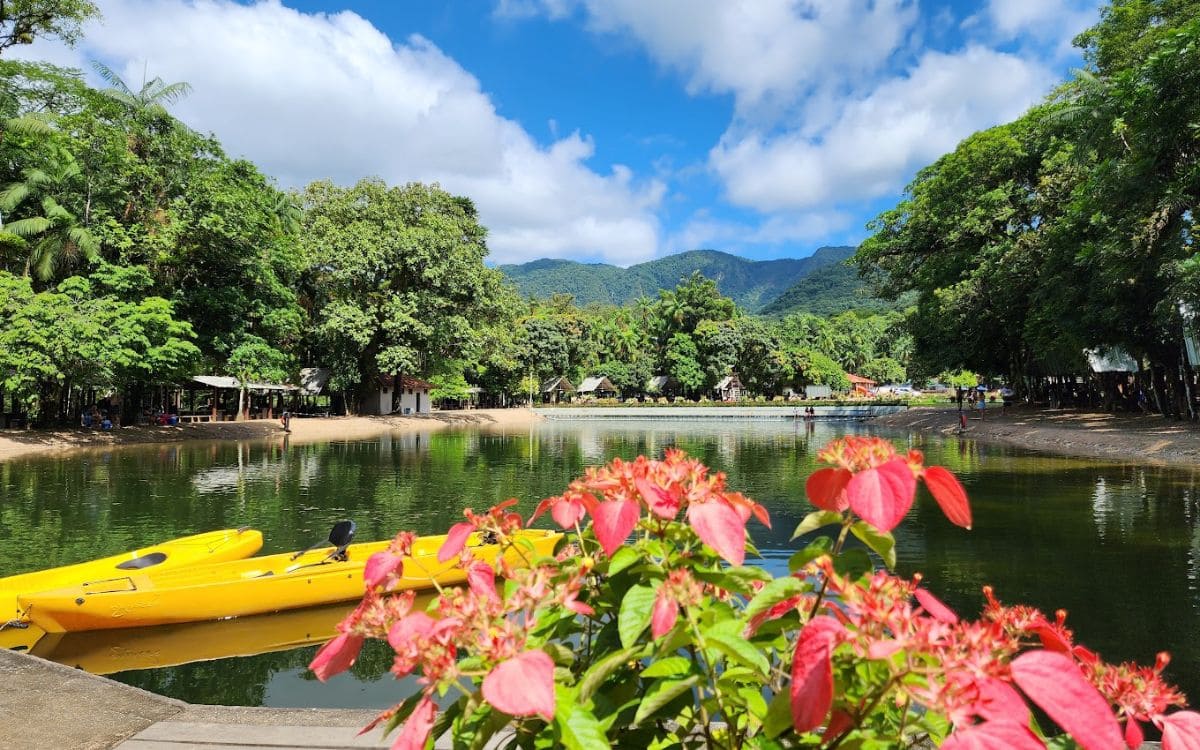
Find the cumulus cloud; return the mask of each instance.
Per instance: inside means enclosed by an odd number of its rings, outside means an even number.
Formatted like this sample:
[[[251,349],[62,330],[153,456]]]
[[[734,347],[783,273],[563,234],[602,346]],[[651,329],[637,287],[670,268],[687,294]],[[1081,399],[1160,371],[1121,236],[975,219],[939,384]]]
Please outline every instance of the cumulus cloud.
[[[440,183],[448,190],[473,198],[489,231],[489,245],[497,262],[519,262],[537,257],[583,255],[625,264],[647,259],[658,250],[660,229],[655,213],[665,188],[658,181],[639,181],[622,166],[602,175],[586,166],[594,150],[590,140],[576,132],[543,147],[518,124],[499,115],[475,78],[428,40],[416,35],[396,43],[356,13],[307,14],[285,7],[276,0],[242,4],[228,0],[104,0],[102,23],[89,28],[81,56],[102,59],[136,89],[145,70],[168,81],[188,81],[194,93],[173,107],[178,116],[196,130],[215,133],[231,154],[248,157],[285,185],[296,186],[327,176],[344,185],[373,174],[396,184],[414,180]]]
[[[1055,77],[1041,64],[973,45],[958,54],[927,52],[909,74],[886,80],[866,96],[843,103],[836,118],[819,133],[811,134],[798,130],[778,132],[728,132],[710,154],[710,164],[723,181],[728,196],[734,203],[764,212],[806,209],[853,200],[865,200],[897,191],[915,170],[936,159],[973,131],[1015,118],[1043,95]]]
[[[907,0],[673,0],[551,0],[502,0],[497,12],[519,17],[538,11],[555,20],[569,16],[573,8],[583,9],[588,27],[597,32],[635,37],[659,64],[683,74],[692,93],[707,92],[735,95],[740,116],[756,116],[761,109],[785,107],[815,88],[845,85],[885,63],[904,41],[917,17],[917,3]]]

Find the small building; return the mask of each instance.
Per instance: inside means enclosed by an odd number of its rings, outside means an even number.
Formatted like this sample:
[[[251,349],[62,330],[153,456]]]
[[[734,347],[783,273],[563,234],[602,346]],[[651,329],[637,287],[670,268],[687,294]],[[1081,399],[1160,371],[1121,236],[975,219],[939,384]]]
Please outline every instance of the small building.
[[[552,403],[557,403],[561,401],[568,401],[576,394],[577,390],[573,384],[564,376],[559,376],[546,381],[541,388],[542,401]]]
[[[605,376],[585,378],[577,390],[577,393],[582,396],[589,396],[597,398],[617,398],[618,392],[613,383]]]
[[[742,400],[745,394],[745,390],[743,385],[736,373],[725,377],[716,385],[715,389],[719,400],[729,402]]]
[[[847,377],[851,384],[851,388],[853,393],[867,396],[872,395],[873,388],[877,385],[876,381],[851,373],[847,373]]]
[[[429,414],[432,406],[430,395],[433,385],[423,380],[407,375],[380,375],[377,379],[377,388],[365,400],[362,411],[366,414],[383,415],[395,413],[402,414]]]
[[[673,378],[667,375],[655,375],[647,382],[646,387],[647,392],[653,395],[660,396],[672,397],[681,393],[681,389],[679,383]]]

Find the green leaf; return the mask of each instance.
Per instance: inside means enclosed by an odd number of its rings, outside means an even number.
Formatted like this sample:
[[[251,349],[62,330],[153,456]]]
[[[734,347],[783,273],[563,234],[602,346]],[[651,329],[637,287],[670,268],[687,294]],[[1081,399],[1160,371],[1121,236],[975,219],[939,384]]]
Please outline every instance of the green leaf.
[[[571,750],[593,750],[606,749],[611,747],[601,725],[592,712],[583,706],[577,704],[572,706],[569,712],[560,711],[556,714],[555,723],[558,727],[562,746]]]
[[[791,538],[794,539],[823,527],[836,524],[840,524],[843,520],[842,514],[831,511],[818,510],[811,512],[803,519],[794,532]]]
[[[615,575],[638,562],[640,558],[639,554],[631,547],[623,546],[617,550],[609,561],[608,570],[608,575]]]
[[[836,572],[851,579],[855,579],[872,570],[874,566],[866,550],[861,548],[857,548],[844,551],[832,561]]]
[[[649,623],[656,594],[655,590],[647,586],[638,585],[631,587],[622,600],[618,616],[618,628],[622,646],[628,648],[634,643]]]
[[[748,604],[744,613],[745,619],[749,621],[759,614],[765,612],[775,605],[789,598],[799,595],[809,588],[809,584],[798,578],[790,576],[775,579],[762,588]]]
[[[540,647],[550,656],[556,665],[571,666],[575,660],[575,653],[572,649],[561,643],[555,642],[549,642]]]
[[[675,698],[691,689],[700,682],[701,677],[697,675],[692,675],[683,679],[677,680],[658,680],[651,684],[638,707],[633,723],[635,725],[639,724],[645,719],[655,713]]]
[[[853,535],[863,542],[866,546],[879,555],[888,569],[894,569],[896,562],[895,537],[889,532],[883,532],[876,529],[865,522],[860,520],[854,523],[850,530]]]
[[[655,661],[643,670],[639,676],[646,678],[669,677],[677,677],[685,675],[692,671],[694,664],[691,659],[681,656],[672,656]]]
[[[774,738],[793,727],[793,719],[791,709],[789,692],[785,690],[776,694],[769,705],[763,724],[764,734],[769,738]]]
[[[391,716],[382,729],[382,735],[386,736],[402,724],[413,712],[424,695],[421,693],[417,693],[410,696],[402,702],[397,708],[396,713]]]
[[[770,666],[766,657],[760,650],[741,635],[741,623],[737,621],[723,621],[704,632],[704,639],[706,646],[717,649],[733,660],[749,668],[757,671],[764,678],[768,675]],[[737,626],[731,633],[730,625]]]
[[[812,540],[807,546],[793,554],[789,559],[788,563],[789,571],[795,573],[809,563],[823,556],[831,555],[833,547],[833,539],[826,536],[821,536]]]
[[[578,685],[578,703],[586,703],[604,681],[616,671],[637,657],[640,647],[631,647],[612,653],[592,665],[584,674]]]

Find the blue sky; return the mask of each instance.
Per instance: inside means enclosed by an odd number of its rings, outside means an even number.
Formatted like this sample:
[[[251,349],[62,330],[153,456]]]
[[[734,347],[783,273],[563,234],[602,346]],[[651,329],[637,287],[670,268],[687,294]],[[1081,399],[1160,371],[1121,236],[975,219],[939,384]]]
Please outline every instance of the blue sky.
[[[100,0],[103,17],[75,50],[40,42],[22,54],[88,69],[88,60],[100,59],[136,85],[143,74],[192,83],[193,92],[174,112],[195,129],[216,134],[231,154],[250,158],[287,188],[325,177],[346,185],[367,175],[393,182],[433,181],[474,199],[487,225],[493,263],[560,257],[625,265],[688,249],[710,247],[757,258],[805,256],[821,245],[858,243],[871,217],[894,204],[914,173],[977,129],[1012,120],[1082,62],[1069,40],[1099,17],[1094,0],[509,0],[330,2],[326,0]]]

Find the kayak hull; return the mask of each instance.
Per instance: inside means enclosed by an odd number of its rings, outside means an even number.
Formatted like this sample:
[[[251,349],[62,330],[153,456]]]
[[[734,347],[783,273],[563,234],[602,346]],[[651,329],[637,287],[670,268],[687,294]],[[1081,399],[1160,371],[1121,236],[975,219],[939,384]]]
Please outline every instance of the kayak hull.
[[[0,648],[27,648],[43,634],[42,630],[28,620],[18,602],[18,596],[24,594],[73,586],[89,580],[111,577],[133,572],[143,575],[198,565],[238,560],[252,556],[262,548],[263,538],[260,531],[251,529],[228,529],[188,536],[94,560],[0,578],[0,624],[8,625],[0,630]]]
[[[21,595],[20,604],[37,626],[50,633],[139,627],[239,617],[355,600],[364,594],[363,571],[367,559],[376,552],[387,550],[390,541],[349,545],[345,561],[328,560],[328,550],[306,552],[295,559],[289,554],[267,556],[147,576],[131,575],[96,580],[67,588]],[[436,553],[445,539],[444,535],[418,538],[412,556],[405,560],[402,579],[390,590],[422,590],[465,582],[465,572],[458,567],[458,557],[439,564]],[[512,561],[519,560],[522,553],[531,558],[550,554],[562,534],[540,531],[521,531],[518,538],[522,541],[505,555]],[[499,552],[498,545],[484,544],[475,534],[468,542],[474,558],[494,565]]]

